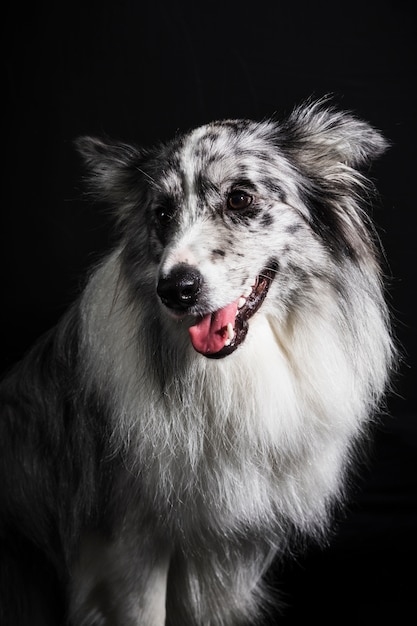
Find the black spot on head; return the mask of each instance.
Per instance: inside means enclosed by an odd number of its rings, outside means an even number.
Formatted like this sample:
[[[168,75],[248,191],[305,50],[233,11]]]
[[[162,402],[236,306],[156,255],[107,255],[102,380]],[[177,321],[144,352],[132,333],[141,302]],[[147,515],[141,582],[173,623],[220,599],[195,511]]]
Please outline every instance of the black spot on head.
[[[288,225],[285,230],[288,234],[294,234],[301,229],[301,225],[296,223],[292,224]]]
[[[265,190],[275,198],[277,198],[282,202],[286,202],[286,194],[280,185],[275,181],[268,178],[264,178],[259,182],[265,189]]]
[[[218,139],[221,134],[218,129],[214,125],[210,130],[209,129],[203,137],[202,140],[208,140],[212,142],[214,142]]]
[[[269,212],[267,212],[263,214],[260,221],[260,225],[265,228],[266,228],[272,225],[274,221],[274,219],[271,213]]]
[[[309,274],[302,268],[292,263],[288,263],[287,269],[291,272],[292,276],[296,277],[298,284],[297,286],[300,291],[302,287],[303,288],[307,288],[307,286],[311,285],[311,280]]]
[[[220,159],[220,157],[218,153],[210,153],[206,158],[207,165],[211,165],[215,162],[219,161]]]
[[[252,124],[251,120],[245,119],[225,119],[227,120],[222,120],[215,122],[215,126],[219,128],[230,129],[233,131],[244,131]]]
[[[235,167],[235,178],[233,182],[233,186],[244,186],[249,188],[254,186],[251,180],[250,176],[249,167],[244,163],[237,160],[240,155],[238,150],[234,150],[234,156],[236,160]]]
[[[213,249],[211,252],[211,259],[213,263],[220,258],[224,258],[226,254],[227,253],[223,250],[219,249]]]
[[[217,193],[217,188],[203,172],[199,172],[194,176],[193,186],[196,191],[197,195],[201,198],[205,197],[208,193]]]

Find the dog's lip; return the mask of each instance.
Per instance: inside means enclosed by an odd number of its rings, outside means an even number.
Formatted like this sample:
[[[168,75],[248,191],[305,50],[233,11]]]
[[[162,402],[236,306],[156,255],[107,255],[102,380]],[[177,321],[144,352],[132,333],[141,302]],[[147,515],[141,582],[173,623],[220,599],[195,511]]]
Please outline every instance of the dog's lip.
[[[267,296],[268,291],[277,270],[275,263],[270,263],[257,277],[249,295],[242,295],[238,300],[237,309],[233,327],[229,324],[222,329],[225,339],[223,347],[219,350],[214,352],[210,351],[200,351],[204,356],[214,359],[221,359],[233,353],[243,342],[246,337],[249,327],[248,322],[259,309]],[[199,316],[201,321],[205,316]],[[215,311],[210,315],[216,315]]]

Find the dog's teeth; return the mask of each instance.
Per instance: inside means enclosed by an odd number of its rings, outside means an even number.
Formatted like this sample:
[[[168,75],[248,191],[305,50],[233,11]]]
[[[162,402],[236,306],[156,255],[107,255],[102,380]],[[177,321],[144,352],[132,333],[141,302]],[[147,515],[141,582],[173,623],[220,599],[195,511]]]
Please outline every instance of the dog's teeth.
[[[227,325],[227,331],[229,344],[226,345],[230,345],[230,341],[234,338],[234,331],[233,326],[231,322],[230,321]]]
[[[242,308],[245,304],[246,302],[246,298],[242,296],[242,297],[239,298],[238,304],[238,308]]]

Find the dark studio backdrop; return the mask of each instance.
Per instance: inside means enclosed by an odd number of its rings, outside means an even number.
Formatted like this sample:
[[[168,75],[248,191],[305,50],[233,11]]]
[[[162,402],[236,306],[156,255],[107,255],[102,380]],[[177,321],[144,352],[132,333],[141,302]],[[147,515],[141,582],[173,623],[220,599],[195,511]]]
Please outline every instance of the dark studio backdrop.
[[[374,213],[391,271],[389,294],[404,359],[394,393],[389,399],[389,415],[381,420],[372,452],[346,513],[325,550],[314,548],[274,573],[273,582],[281,588],[288,606],[279,623],[296,625],[308,618],[322,624],[338,623],[365,624],[404,623],[408,612],[416,613],[415,582],[411,573],[416,564],[417,411],[416,380],[417,343],[413,295],[416,285],[416,256],[415,203],[416,167],[415,21],[411,2],[296,3],[275,1],[244,3],[87,0],[83,2],[17,3],[3,9],[3,125],[2,141],[3,173],[1,216],[1,364],[3,371],[21,356],[38,335],[55,323],[77,293],[86,268],[99,257],[112,235],[109,221],[97,208],[81,201],[81,169],[71,141],[82,133],[106,135],[147,145],[214,118],[239,117],[261,118],[287,112],[304,98],[332,93],[337,106],[350,109],[379,128],[392,143],[391,149],[371,170],[382,198]]]

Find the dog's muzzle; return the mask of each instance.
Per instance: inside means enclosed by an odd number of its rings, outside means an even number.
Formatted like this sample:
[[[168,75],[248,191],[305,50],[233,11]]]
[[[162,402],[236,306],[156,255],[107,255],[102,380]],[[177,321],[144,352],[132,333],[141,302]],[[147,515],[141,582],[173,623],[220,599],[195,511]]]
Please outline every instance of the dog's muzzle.
[[[188,314],[196,316],[195,322],[189,329],[192,344],[196,351],[210,358],[222,358],[232,353],[244,340],[249,329],[248,321],[260,308],[265,298],[278,267],[276,261],[271,261],[268,265],[256,278],[249,295],[243,295],[221,309],[197,316],[193,311],[200,303],[203,287],[203,278],[201,274],[196,268],[184,263],[174,266],[167,276],[160,277],[157,287],[157,292],[163,304],[175,315],[182,317]]]

